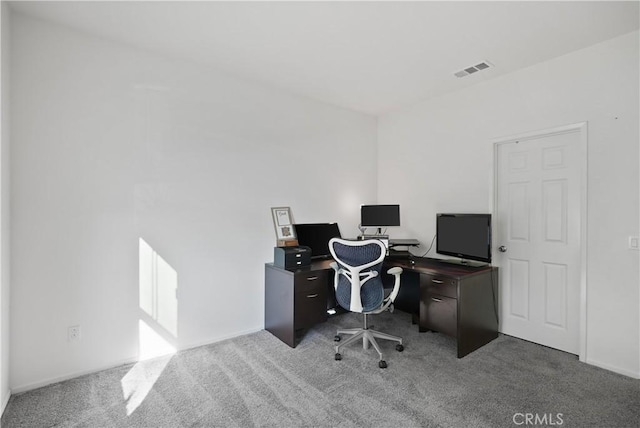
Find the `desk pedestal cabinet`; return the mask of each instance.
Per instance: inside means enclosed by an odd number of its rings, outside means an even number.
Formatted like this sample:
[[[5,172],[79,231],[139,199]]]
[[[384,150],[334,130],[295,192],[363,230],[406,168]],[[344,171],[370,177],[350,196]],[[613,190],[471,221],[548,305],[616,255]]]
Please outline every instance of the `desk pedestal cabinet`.
[[[315,267],[293,271],[282,269],[268,262],[265,266],[265,329],[270,332],[292,348],[296,346],[296,332],[309,328],[316,324],[326,321],[327,317],[328,282],[329,274],[328,266],[314,264]]]
[[[420,293],[419,328],[421,332],[428,331],[436,331],[456,338],[457,352],[457,357],[461,358],[498,337],[498,325],[496,293],[497,281],[497,268],[493,267],[481,268],[451,268],[441,266],[432,273],[421,273],[420,278]]]

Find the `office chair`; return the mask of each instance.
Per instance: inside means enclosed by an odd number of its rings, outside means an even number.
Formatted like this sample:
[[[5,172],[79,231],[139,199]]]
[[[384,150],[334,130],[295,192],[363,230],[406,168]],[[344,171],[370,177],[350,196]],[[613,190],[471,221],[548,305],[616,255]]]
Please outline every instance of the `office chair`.
[[[386,368],[387,364],[375,338],[397,341],[396,350],[400,352],[404,349],[401,338],[370,329],[368,325],[368,315],[376,314],[388,309],[393,310],[392,304],[398,293],[400,285],[400,275],[403,270],[399,267],[393,267],[387,272],[395,276],[395,283],[393,289],[388,297],[384,298],[384,289],[380,273],[387,248],[381,241],[374,239],[358,241],[351,241],[333,237],[329,242],[329,249],[335,261],[331,265],[335,272],[334,277],[334,284],[337,302],[344,308],[352,312],[364,313],[364,328],[344,329],[338,330],[334,340],[339,343],[341,334],[353,335],[343,342],[335,346],[335,360],[341,360],[340,348],[362,338],[364,350],[371,343],[379,355],[379,368]]]

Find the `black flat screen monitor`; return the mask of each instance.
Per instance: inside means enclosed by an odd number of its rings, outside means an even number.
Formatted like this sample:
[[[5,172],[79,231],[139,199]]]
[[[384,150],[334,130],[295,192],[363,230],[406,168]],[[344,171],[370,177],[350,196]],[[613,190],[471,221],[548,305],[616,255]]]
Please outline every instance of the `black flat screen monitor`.
[[[491,214],[437,214],[436,235],[437,233],[436,252],[440,254],[458,257],[465,260],[473,260],[487,263],[491,262]]]
[[[399,205],[361,205],[361,227],[377,227],[400,226],[400,216]]]
[[[316,223],[312,224],[295,224],[294,226],[296,235],[299,245],[306,246],[311,248],[311,259],[327,258],[331,257],[328,244],[330,239],[335,237],[340,238],[341,236],[338,225],[337,223]]]

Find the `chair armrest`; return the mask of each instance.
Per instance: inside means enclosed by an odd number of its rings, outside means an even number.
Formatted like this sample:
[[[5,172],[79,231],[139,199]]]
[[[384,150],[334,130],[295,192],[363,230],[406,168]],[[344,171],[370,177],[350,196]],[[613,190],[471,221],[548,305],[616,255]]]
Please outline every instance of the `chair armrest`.
[[[402,273],[403,271],[404,270],[400,267],[392,267],[386,272],[389,274],[394,275],[398,275]]]
[[[386,272],[389,274],[394,275],[395,278],[393,290],[388,297],[388,302],[386,306],[394,302],[398,294],[400,286],[400,277],[403,269],[399,267],[392,267]]]

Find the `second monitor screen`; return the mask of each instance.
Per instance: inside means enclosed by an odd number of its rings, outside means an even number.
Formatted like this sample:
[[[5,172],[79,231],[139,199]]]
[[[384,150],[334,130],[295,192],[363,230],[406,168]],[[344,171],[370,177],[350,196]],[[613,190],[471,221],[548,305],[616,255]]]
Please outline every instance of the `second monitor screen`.
[[[396,226],[400,226],[400,220],[399,205],[361,205],[361,227],[377,227]]]
[[[328,243],[331,238],[340,238],[341,236],[337,223],[317,223],[315,224],[295,224],[294,226],[299,245],[303,246],[307,246],[311,248],[311,258],[330,258],[330,252]]]

